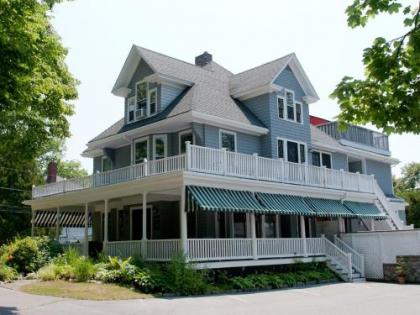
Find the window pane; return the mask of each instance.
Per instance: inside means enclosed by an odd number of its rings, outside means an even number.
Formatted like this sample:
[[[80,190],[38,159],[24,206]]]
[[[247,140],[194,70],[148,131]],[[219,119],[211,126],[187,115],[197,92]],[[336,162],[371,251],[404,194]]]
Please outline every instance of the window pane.
[[[287,118],[290,120],[294,120],[294,109],[293,105],[291,106],[288,105],[287,108]]]
[[[134,120],[134,111],[132,110],[130,111],[129,111],[128,115],[128,119],[130,122]]]
[[[246,217],[245,213],[235,213],[233,214],[234,226],[234,237],[245,238],[246,236]]]
[[[143,82],[136,85],[136,99],[137,107],[136,114],[136,118],[140,118],[145,116],[146,115],[147,103],[147,82]]]
[[[273,215],[265,215],[264,230],[265,228],[265,237],[268,238],[273,238],[276,236],[275,227],[275,221],[276,223],[275,217],[277,216]]]
[[[144,159],[147,159],[148,155],[148,150],[147,143],[148,143],[145,139],[144,141],[136,142],[135,145],[135,163],[142,163]]]
[[[278,158],[284,158],[284,147],[283,140],[278,140]]]
[[[299,145],[300,149],[300,161],[301,163],[305,163],[306,162],[306,158],[305,145],[301,144]]]
[[[166,157],[165,146],[165,139],[163,138],[156,138],[155,141],[155,159],[161,159]]]
[[[312,152],[312,165],[317,166],[321,166],[320,161],[320,153],[318,152]]]
[[[229,151],[235,151],[235,137],[233,134],[223,133],[221,135],[222,144],[222,148],[226,148],[228,152]]]
[[[188,133],[186,134],[182,134],[180,137],[180,154],[182,154],[186,152],[186,146],[185,142],[188,141],[192,144],[193,144],[193,135],[192,133]]]
[[[111,159],[107,158],[109,157],[104,157],[102,160],[102,170],[103,172],[107,171],[112,170],[112,163]]]
[[[155,114],[157,110],[157,94],[156,90],[152,90],[150,93],[150,114]]]
[[[279,118],[284,118],[284,99],[280,98],[277,99],[278,105],[278,114]]]
[[[289,105],[293,106],[294,102],[294,96],[292,92],[286,92],[286,99],[287,105]]]
[[[322,157],[322,165],[326,167],[327,168],[331,168],[331,155],[327,154],[324,154],[323,152]]]
[[[128,112],[128,121],[130,121],[130,122],[134,120],[135,102],[135,97],[130,97],[127,102]]]
[[[300,123],[302,120],[302,110],[301,105],[300,103],[296,103],[296,121]]]
[[[298,145],[297,143],[288,141],[287,144],[287,151],[288,161],[291,162],[297,163],[299,162],[298,151]]]

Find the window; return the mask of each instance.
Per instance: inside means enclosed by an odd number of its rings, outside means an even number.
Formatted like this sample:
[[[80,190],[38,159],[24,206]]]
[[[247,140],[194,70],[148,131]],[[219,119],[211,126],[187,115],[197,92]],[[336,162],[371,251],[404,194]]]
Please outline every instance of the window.
[[[193,143],[193,135],[192,131],[184,131],[186,132],[181,132],[179,135],[179,154],[182,154],[186,152],[186,142],[189,141],[192,145]]]
[[[295,113],[294,104],[295,106],[294,100],[294,96],[293,92],[289,91],[286,91],[286,95],[287,113],[287,119],[291,120],[295,120]]]
[[[327,168],[331,168],[332,166],[332,161],[331,154],[323,152],[313,151],[312,154],[312,165],[319,166],[319,167],[322,166]]]
[[[154,152],[153,150],[154,155],[154,159],[156,160],[164,158],[167,156],[167,136],[165,135],[160,135],[158,136],[154,136],[153,141],[154,139]]]
[[[277,98],[278,112],[278,117],[282,119],[284,119],[284,99],[280,97]]]
[[[141,163],[146,159],[148,158],[148,139],[139,139],[141,140],[136,140],[134,144],[134,163],[136,164]]]
[[[279,139],[278,142],[278,158],[284,158],[284,144],[283,140]]]
[[[146,82],[138,82],[136,85],[136,103],[137,107],[136,114],[136,119],[146,116],[147,104],[147,93],[148,83]]]
[[[108,157],[104,156],[102,157],[101,166],[102,172],[106,172],[107,171],[112,170],[112,160]]]
[[[230,151],[235,152],[236,150],[236,134],[232,132],[222,131],[220,131],[220,147],[222,148],[226,148],[227,151]]]
[[[264,223],[265,235],[266,238],[272,238],[276,237],[276,215],[270,214],[266,214]]]
[[[234,230],[234,237],[237,238],[245,238],[246,236],[246,214],[244,213],[235,213],[233,214]]]
[[[277,139],[277,144],[278,158],[283,158],[287,157],[287,161],[297,163],[306,163],[306,145],[303,143],[299,143],[294,141],[290,141],[282,139]]]
[[[135,114],[135,105],[136,99],[133,95],[133,97],[128,98],[127,103],[127,116],[128,122],[133,122],[135,118],[134,116]]]
[[[156,88],[149,91],[149,114],[152,115],[156,113],[157,111],[157,90]]]
[[[296,122],[301,123],[302,121],[302,105],[299,103],[295,103],[296,113]]]

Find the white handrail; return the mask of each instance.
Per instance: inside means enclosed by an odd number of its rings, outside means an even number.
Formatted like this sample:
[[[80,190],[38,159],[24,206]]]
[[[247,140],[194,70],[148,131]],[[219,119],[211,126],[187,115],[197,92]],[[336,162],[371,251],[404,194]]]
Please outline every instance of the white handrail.
[[[376,180],[375,178],[374,180],[374,191],[377,197],[382,209],[383,209],[386,215],[388,215],[390,220],[391,220],[391,224],[395,225],[396,229],[400,230],[406,229],[402,221],[396,213],[392,209],[390,203]],[[392,229],[395,229],[395,228],[391,226]]]
[[[351,259],[352,254],[348,253],[346,253],[343,251],[333,243],[328,240],[327,238],[323,237],[324,241],[324,246],[325,254],[330,260],[334,262],[341,267],[344,273],[339,273],[340,276],[344,278],[344,280],[349,281],[352,279],[352,257]]]
[[[361,278],[365,276],[365,271],[364,256],[356,251],[350,246],[342,240],[335,235],[334,236],[334,244],[344,252],[349,253],[351,254],[352,262],[353,267],[361,274]]]

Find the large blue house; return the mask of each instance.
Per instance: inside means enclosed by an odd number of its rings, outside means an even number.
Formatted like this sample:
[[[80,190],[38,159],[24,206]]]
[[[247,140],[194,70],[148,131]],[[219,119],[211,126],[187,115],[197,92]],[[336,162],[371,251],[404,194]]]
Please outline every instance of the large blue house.
[[[81,226],[93,228],[92,240],[79,245],[84,251],[100,249],[111,255],[142,255],[146,260],[166,261],[176,252],[183,252],[188,260],[200,267],[221,268],[292,263],[297,257],[302,261],[325,260],[347,280],[363,276],[363,263],[357,253],[335,236],[346,232],[410,229],[405,223],[404,202],[393,195],[391,166],[398,161],[391,156],[386,135],[357,126],[350,126],[344,131],[338,129],[336,122],[310,117],[309,107],[320,99],[294,53],[235,75],[214,61],[208,52],[196,57],[194,65],[138,46],[133,45],[111,92],[122,98],[123,117],[90,141],[82,155],[93,159],[94,174],[87,177],[50,183],[33,189],[33,199],[27,202],[33,207],[33,226]]]

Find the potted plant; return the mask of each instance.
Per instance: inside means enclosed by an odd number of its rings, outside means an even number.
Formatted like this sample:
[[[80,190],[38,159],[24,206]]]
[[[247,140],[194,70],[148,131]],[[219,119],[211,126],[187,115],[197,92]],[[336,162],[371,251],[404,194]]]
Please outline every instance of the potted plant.
[[[402,260],[398,262],[396,267],[395,269],[395,273],[397,277],[399,285],[400,284],[405,284],[406,280],[407,272],[408,271],[407,264],[404,260]]]

